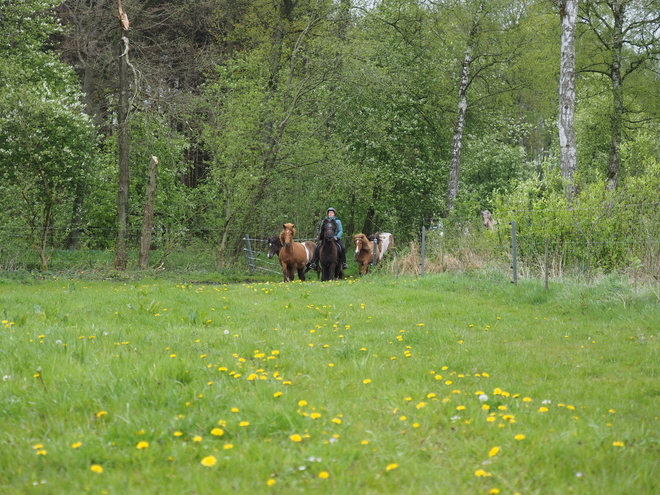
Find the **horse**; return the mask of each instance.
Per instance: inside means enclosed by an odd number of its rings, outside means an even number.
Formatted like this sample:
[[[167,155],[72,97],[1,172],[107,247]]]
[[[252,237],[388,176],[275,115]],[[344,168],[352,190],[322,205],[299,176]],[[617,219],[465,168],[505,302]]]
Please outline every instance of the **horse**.
[[[272,259],[274,255],[278,255],[279,259],[279,254],[282,247],[282,243],[279,236],[271,236],[268,240],[269,248],[267,258]],[[313,257],[316,244],[312,241],[305,241],[302,243],[305,247],[307,253],[306,266],[304,273],[307,273],[309,270],[307,266],[311,261]],[[320,271],[317,270],[317,277],[320,278]]]
[[[366,235],[362,233],[358,233],[353,236],[353,243],[355,247],[355,255],[354,260],[357,262],[359,275],[368,274],[369,272],[369,267],[373,262],[373,242],[368,239]]]
[[[358,269],[360,275],[369,273],[369,267],[373,262],[373,244],[374,240],[378,239],[377,246],[376,263],[379,263],[385,253],[393,243],[393,236],[389,233],[374,234],[368,238],[365,234],[360,233],[353,236],[353,243],[355,246],[355,260],[358,264]]]
[[[343,270],[342,265],[339,259],[339,249],[334,240],[337,228],[335,220],[331,218],[326,218],[321,225],[321,244],[319,252],[319,261],[322,268],[321,281],[335,280],[343,278]]]
[[[279,253],[282,247],[282,244],[279,236],[273,236],[268,239],[269,249],[267,257],[270,259],[272,259],[274,255],[278,255],[279,258]]]
[[[377,261],[379,264],[383,257],[390,247],[394,247],[394,238],[392,234],[387,232],[381,232],[383,233],[378,233],[371,236],[370,239],[373,241],[376,236],[378,239],[378,248]]]
[[[293,241],[296,232],[294,224],[290,223],[285,223],[279,238],[281,245],[278,254],[279,260],[283,270],[284,282],[289,282],[294,280],[296,270],[301,281],[305,280],[306,267],[313,255],[315,244],[312,242],[302,243]],[[269,257],[273,257],[271,255],[269,249]],[[274,252],[276,247],[272,247]]]

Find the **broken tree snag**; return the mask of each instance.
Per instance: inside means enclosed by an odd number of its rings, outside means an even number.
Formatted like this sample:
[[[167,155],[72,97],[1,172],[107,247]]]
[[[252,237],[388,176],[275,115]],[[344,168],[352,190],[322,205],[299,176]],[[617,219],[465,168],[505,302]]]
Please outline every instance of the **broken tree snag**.
[[[140,269],[147,269],[149,265],[149,255],[151,244],[154,211],[156,192],[156,183],[158,159],[154,155],[151,158],[148,174],[145,205],[139,259],[139,265]]]
[[[127,31],[130,29],[130,25],[128,17],[126,13],[123,9],[122,7],[121,0],[118,0],[118,10],[119,12],[118,17],[123,31]]]

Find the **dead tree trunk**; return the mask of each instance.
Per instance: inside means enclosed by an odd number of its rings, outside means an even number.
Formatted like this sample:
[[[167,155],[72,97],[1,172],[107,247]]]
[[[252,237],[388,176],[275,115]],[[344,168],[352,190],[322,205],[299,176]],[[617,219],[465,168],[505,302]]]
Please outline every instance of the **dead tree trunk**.
[[[121,0],[118,0],[119,17],[122,34],[120,46],[119,65],[119,83],[120,87],[119,96],[117,134],[118,138],[119,159],[118,204],[117,212],[118,216],[118,230],[117,243],[115,251],[115,269],[122,270],[127,269],[128,255],[128,216],[130,145],[128,131],[129,100],[128,96],[129,86],[128,72],[129,66],[128,56],[129,48],[129,41],[127,36],[129,27],[127,15],[122,9]]]
[[[156,192],[156,185],[158,158],[152,155],[149,167],[144,214],[141,240],[141,244],[138,264],[140,269],[147,269],[149,265],[149,254],[151,246],[152,233],[154,209]]]

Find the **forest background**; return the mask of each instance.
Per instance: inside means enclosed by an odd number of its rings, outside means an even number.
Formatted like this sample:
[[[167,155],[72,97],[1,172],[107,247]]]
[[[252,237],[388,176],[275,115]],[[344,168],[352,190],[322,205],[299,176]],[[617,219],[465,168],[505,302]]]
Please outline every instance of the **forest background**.
[[[151,245],[165,252],[211,246],[217,268],[233,265],[242,257],[244,235],[263,239],[280,232],[283,221],[296,223],[300,238],[313,238],[327,207],[336,207],[347,233],[386,231],[394,233],[400,246],[412,242],[433,218],[464,232],[479,226],[478,213],[487,208],[503,223],[530,212],[524,231],[534,239],[568,239],[574,232],[577,211],[580,226],[588,225],[590,246],[606,243],[590,253],[590,262],[610,270],[651,263],[660,276],[658,193],[660,186],[659,120],[660,116],[660,1],[449,0],[445,1],[370,0],[120,0],[0,0],[0,236],[2,268],[24,267],[24,253],[38,255],[40,268],[47,268],[55,250],[115,250],[115,268],[126,268],[126,249],[136,249],[144,237],[145,197],[154,196]],[[562,26],[569,4],[579,4],[575,21],[575,170],[563,170],[558,129]],[[638,253],[611,243],[613,239],[647,239]]]

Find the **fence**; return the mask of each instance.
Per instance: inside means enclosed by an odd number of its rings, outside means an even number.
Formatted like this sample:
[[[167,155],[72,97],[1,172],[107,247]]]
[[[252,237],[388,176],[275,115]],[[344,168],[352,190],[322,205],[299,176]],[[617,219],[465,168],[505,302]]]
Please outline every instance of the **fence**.
[[[519,277],[544,278],[546,285],[549,279],[559,279],[565,275],[576,275],[588,282],[598,274],[615,272],[627,275],[635,282],[642,279],[660,282],[660,210],[657,203],[608,205],[600,208],[530,210],[505,212],[500,215],[499,224],[488,230],[475,218],[424,219],[421,235],[419,268],[416,273],[422,274],[456,269],[481,268],[487,265],[496,265],[510,273],[512,282],[517,283]],[[418,249],[414,245],[410,251]]]

